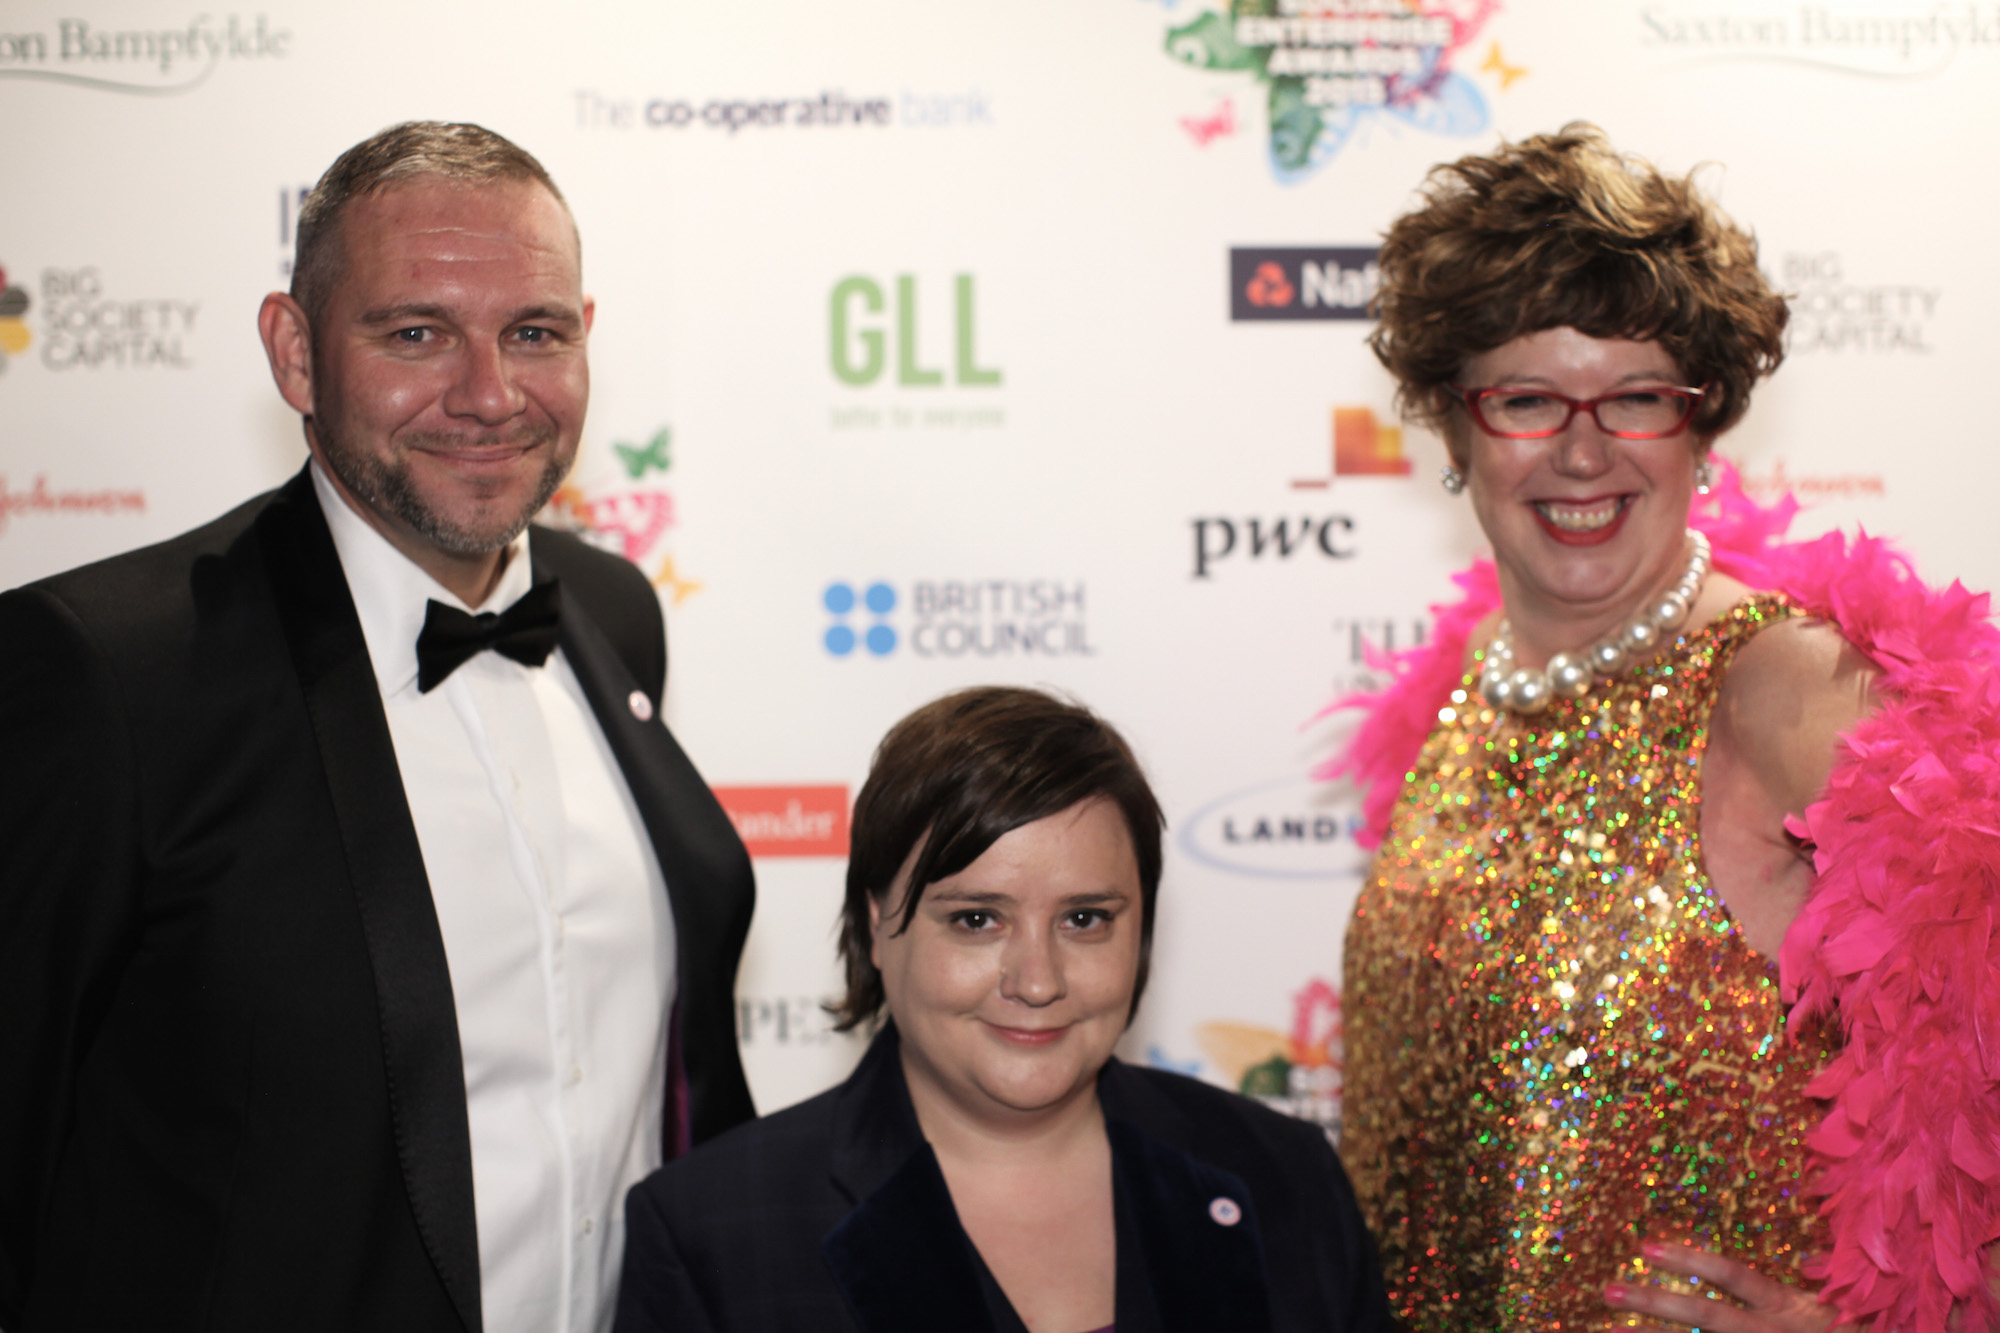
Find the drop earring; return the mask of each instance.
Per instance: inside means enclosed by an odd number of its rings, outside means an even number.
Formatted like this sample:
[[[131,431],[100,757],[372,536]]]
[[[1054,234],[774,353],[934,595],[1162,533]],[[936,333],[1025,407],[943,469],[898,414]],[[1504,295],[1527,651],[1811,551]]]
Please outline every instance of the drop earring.
[[[1466,481],[1464,474],[1455,466],[1447,464],[1441,469],[1440,484],[1448,495],[1459,496],[1465,489]]]
[[[1715,471],[1712,462],[1704,456],[1697,462],[1694,477],[1697,494],[1709,495],[1715,479]]]

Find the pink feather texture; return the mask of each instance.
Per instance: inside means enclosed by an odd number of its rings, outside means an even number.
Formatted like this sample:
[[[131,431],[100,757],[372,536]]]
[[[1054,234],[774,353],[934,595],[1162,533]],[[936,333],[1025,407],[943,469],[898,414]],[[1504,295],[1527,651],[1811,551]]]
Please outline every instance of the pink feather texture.
[[[1843,738],[1825,794],[1787,827],[1811,846],[1818,881],[1780,949],[1780,978],[1794,1028],[1823,1013],[1835,1015],[1845,1044],[1811,1086],[1829,1109],[1807,1138],[1833,1247],[1809,1269],[1841,1316],[1877,1333],[1945,1333],[1955,1313],[1960,1329],[2000,1328],[1984,1248],[2000,1237],[2000,671],[2000,642],[1986,594],[1923,585],[1906,557],[1881,539],[1833,533],[1805,542],[1782,540],[1799,506],[1790,496],[1762,507],[1744,495],[1736,471],[1718,459],[1718,483],[1694,504],[1689,523],[1711,537],[1716,568],[1754,587],[1781,590],[1806,612],[1830,620],[1880,668],[1876,710]],[[1484,559],[1456,577],[1460,600],[1433,608],[1437,629],[1426,646],[1369,660],[1391,677],[1385,689],[1338,698],[1328,709],[1365,712],[1347,747],[1316,776],[1348,776],[1364,789],[1365,844],[1379,845],[1405,778],[1450,691],[1460,683],[1470,631],[1501,602],[1494,565]]]

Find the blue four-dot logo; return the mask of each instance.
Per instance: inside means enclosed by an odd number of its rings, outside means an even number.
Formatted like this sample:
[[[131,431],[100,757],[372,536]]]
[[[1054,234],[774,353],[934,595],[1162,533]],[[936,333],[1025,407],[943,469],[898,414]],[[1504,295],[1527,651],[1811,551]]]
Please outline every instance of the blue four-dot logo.
[[[853,653],[858,645],[864,645],[871,654],[884,657],[894,651],[898,642],[897,630],[878,619],[859,635],[846,619],[856,610],[857,602],[875,617],[886,617],[895,609],[898,595],[888,583],[871,582],[858,597],[853,586],[845,582],[835,582],[827,586],[822,598],[825,609],[838,620],[826,630],[823,640],[826,651],[837,657],[845,657]]]

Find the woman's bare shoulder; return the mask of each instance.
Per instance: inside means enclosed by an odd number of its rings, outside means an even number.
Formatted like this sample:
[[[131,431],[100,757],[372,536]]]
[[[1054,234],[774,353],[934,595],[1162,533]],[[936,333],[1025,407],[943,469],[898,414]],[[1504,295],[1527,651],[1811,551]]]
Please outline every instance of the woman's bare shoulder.
[[[1725,742],[1783,808],[1796,813],[1825,787],[1838,737],[1875,709],[1874,686],[1879,670],[1830,623],[1824,620],[1799,618],[1779,622],[1760,631],[1739,649],[1726,674],[1713,719],[1717,739]]]

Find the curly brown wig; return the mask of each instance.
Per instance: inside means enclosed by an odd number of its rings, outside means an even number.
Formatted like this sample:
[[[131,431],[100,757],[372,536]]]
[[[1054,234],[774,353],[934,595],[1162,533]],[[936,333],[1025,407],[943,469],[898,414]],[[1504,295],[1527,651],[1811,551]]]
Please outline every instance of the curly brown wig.
[[[1751,386],[1781,362],[1788,307],[1758,269],[1755,239],[1712,204],[1689,178],[1672,178],[1640,159],[1615,153],[1597,127],[1579,122],[1484,155],[1437,166],[1426,179],[1423,205],[1395,221],[1384,238],[1372,349],[1399,382],[1397,404],[1406,417],[1444,431],[1456,401],[1445,387],[1459,379],[1469,358],[1528,334],[1566,325],[1592,337],[1653,340],[1674,357],[1690,383],[1709,389],[1691,427],[1702,445],[1737,422],[1748,407]]]

